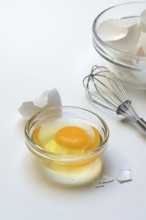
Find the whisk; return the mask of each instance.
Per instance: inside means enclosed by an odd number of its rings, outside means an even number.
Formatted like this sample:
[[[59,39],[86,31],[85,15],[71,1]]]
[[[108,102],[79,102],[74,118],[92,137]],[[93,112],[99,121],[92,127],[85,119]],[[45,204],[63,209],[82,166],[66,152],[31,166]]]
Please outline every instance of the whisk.
[[[101,66],[96,66],[96,65],[92,67],[91,72],[90,74],[86,76],[83,80],[83,84],[86,91],[86,94],[89,100],[96,104],[97,104],[105,108],[114,112],[118,115],[122,115],[131,120],[137,123],[140,127],[146,131],[146,123],[143,119],[139,117],[132,106],[132,102],[127,96],[125,91],[122,86],[120,82],[115,75],[115,74],[105,67]]]

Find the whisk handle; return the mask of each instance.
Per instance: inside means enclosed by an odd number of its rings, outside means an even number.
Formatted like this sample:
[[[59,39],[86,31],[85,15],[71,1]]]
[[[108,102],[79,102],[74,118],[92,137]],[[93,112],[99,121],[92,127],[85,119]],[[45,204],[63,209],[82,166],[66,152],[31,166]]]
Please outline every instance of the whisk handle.
[[[141,118],[140,117],[137,121],[138,125],[146,131],[146,121]]]

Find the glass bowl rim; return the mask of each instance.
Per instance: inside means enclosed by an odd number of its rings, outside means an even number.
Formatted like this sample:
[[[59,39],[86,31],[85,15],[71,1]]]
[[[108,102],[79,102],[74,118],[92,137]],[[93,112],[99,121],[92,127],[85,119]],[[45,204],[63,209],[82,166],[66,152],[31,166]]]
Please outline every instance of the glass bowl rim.
[[[65,160],[65,162],[71,162],[75,160],[81,159],[83,160],[88,158],[85,157],[93,157],[97,155],[99,153],[105,148],[105,144],[106,144],[109,138],[109,129],[107,123],[97,114],[91,111],[81,107],[73,106],[59,106],[55,107],[49,107],[42,110],[37,113],[30,118],[27,122],[25,126],[24,130],[26,141],[26,143],[27,147],[33,150],[37,153],[38,153],[42,156],[47,157],[45,158],[59,161]],[[48,110],[54,109],[58,109],[56,108],[69,108],[82,110],[95,116],[102,124],[105,128],[106,132],[106,135],[101,145],[97,147],[93,150],[89,152],[78,154],[62,154],[50,152],[43,149],[38,145],[35,144],[32,140],[29,134],[29,129],[28,131],[29,126],[37,116],[44,112]],[[68,160],[70,159],[71,161]],[[31,148],[30,146],[31,144]],[[61,158],[63,159],[60,159]]]

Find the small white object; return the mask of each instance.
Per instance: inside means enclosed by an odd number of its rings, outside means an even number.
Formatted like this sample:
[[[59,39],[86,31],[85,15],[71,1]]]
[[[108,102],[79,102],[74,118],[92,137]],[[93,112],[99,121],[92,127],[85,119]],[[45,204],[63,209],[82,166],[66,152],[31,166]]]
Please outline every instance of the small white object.
[[[97,31],[98,36],[109,45],[116,49],[121,51],[126,52],[130,51],[137,44],[140,34],[140,29],[139,20],[136,18],[127,18],[123,19],[110,19],[102,22],[98,28]]]
[[[18,110],[21,115],[26,119],[28,120],[29,119],[35,114],[45,108],[50,107],[54,107],[61,106],[61,99],[59,93],[56,89],[52,89],[52,90],[47,91],[42,94],[39,98],[37,98],[32,101],[23,102],[21,106]]]
[[[114,178],[110,176],[105,175],[101,176],[101,177],[99,181],[99,183],[109,183],[114,181]]]
[[[121,183],[128,182],[126,181],[131,181],[132,180],[131,173],[131,169],[121,169],[116,177],[117,181],[119,181]]]

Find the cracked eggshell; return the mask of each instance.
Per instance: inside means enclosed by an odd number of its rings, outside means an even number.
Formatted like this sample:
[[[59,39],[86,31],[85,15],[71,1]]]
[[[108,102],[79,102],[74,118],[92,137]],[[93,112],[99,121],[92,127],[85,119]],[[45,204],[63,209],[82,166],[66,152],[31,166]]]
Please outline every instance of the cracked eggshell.
[[[131,181],[132,180],[131,173],[131,169],[121,169],[116,177],[117,181],[121,183],[128,182],[126,181]]]
[[[61,106],[61,99],[59,93],[56,89],[52,89],[52,90],[47,91],[43,93],[40,97],[33,100],[34,101],[29,101],[23,102],[19,109],[18,110],[21,115],[27,120],[29,120],[32,116],[45,108],[50,107]]]
[[[110,19],[102,22],[97,30],[97,32],[98,36],[110,46],[118,50],[123,52],[127,52],[131,50],[137,44],[140,34],[140,29],[139,20],[135,18],[128,18],[124,19]]]
[[[101,176],[101,178],[99,180],[100,185],[101,184],[113,182],[114,180],[114,178],[110,176],[106,175],[105,175]]]
[[[137,50],[135,55],[140,58],[139,59],[137,58],[138,59],[133,61],[133,62],[135,66],[143,68],[146,68],[146,57],[143,49],[141,45]],[[140,72],[132,71],[133,75],[136,77],[137,81],[141,84],[141,83],[146,84],[146,73],[142,72],[138,71]],[[143,59],[140,59],[141,58]]]
[[[141,34],[141,44],[145,54],[146,54],[146,9],[141,13],[140,17],[141,31],[142,29]]]
[[[144,9],[140,16],[140,22],[142,31],[146,33],[146,9]]]
[[[53,90],[46,91],[39,97],[33,100],[33,104],[36,106],[37,106],[41,108],[43,108],[48,105],[51,107],[54,106],[52,107],[57,106],[61,106],[61,99],[59,93],[56,89],[51,89]]]
[[[139,47],[136,52],[136,56],[141,57],[145,57],[145,55],[144,51],[142,47]]]
[[[141,42],[142,48],[145,54],[146,54],[146,33],[142,32],[141,35]]]
[[[110,20],[103,21],[98,28],[97,31],[98,36],[104,41],[108,42],[123,38],[124,37],[127,35],[128,31],[126,28],[120,25],[121,24],[121,20],[119,19],[108,19]]]

